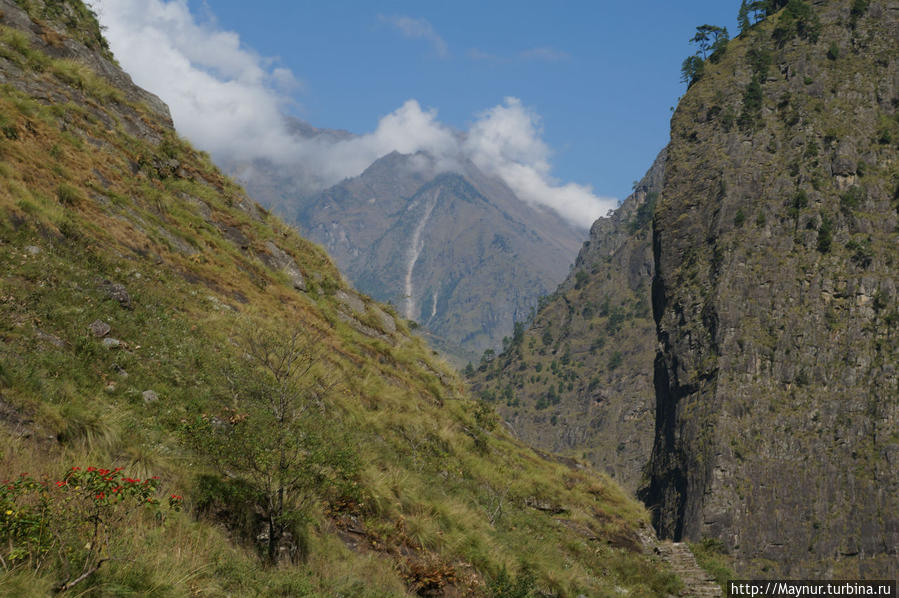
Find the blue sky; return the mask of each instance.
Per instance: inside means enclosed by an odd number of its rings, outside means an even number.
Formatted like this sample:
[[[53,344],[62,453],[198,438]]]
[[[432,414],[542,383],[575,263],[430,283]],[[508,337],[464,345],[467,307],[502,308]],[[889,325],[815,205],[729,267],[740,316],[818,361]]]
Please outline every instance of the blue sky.
[[[693,50],[688,42],[697,25],[708,23],[727,26],[733,35],[739,1],[701,0],[682,4],[657,0],[622,2],[593,1],[549,2],[526,1],[382,2],[255,0],[249,10],[246,0],[93,0],[118,56],[137,81],[172,104],[178,127],[178,100],[166,96],[164,75],[144,75],[147,61],[164,61],[164,53],[141,60],[121,59],[135,53],[122,45],[137,37],[133,30],[155,5],[159,13],[189,12],[198,31],[228,39],[231,51],[251,56],[261,74],[249,71],[278,96],[279,107],[319,127],[346,129],[359,134],[374,131],[380,120],[413,99],[441,125],[466,132],[490,109],[503,106],[507,97],[517,98],[543,148],[535,154],[551,184],[590,185],[596,197],[623,199],[667,141],[670,110],[686,87],[680,81],[679,64]],[[184,50],[200,69],[224,79],[239,57],[218,67],[191,48]],[[112,14],[134,1],[134,12]],[[198,134],[199,146],[217,143]],[[247,65],[236,79],[247,80]],[[212,43],[205,53],[217,52]]]
[[[663,0],[619,2],[597,1],[563,2],[538,1],[368,2],[255,0],[251,11],[244,0],[209,0],[208,5],[222,27],[239,32],[244,42],[264,56],[278,56],[303,82],[297,114],[318,126],[365,132],[382,116],[411,98],[439,110],[439,120],[463,129],[476,113],[501,102],[505,96],[515,96],[542,116],[544,138],[554,151],[554,172],[560,179],[592,184],[599,193],[621,198],[629,192],[631,181],[640,177],[667,140],[670,109],[685,88],[679,80],[680,63],[691,51],[688,41],[696,26],[707,22],[724,25],[734,32],[738,1],[707,0],[678,3]],[[447,46],[443,57],[427,38],[409,38],[383,19],[398,16],[424,20]],[[540,48],[556,51],[557,56],[536,53],[524,58],[521,53]],[[496,59],[471,57],[476,52],[494,55]]]

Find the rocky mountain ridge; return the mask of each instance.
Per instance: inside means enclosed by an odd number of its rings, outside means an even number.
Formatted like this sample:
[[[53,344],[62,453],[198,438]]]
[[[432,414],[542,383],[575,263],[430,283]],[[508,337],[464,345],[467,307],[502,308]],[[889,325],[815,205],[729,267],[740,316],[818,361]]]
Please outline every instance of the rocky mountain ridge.
[[[554,213],[524,204],[502,181],[485,175],[472,163],[463,164],[459,172],[441,172],[428,154],[404,155],[395,152],[376,161],[365,172],[311,198],[296,218],[312,238],[322,243],[357,286],[380,300],[392,302],[403,316],[420,324],[435,344],[463,363],[500,344],[503,337],[511,334],[512,322],[525,320],[538,298],[558,284],[574,254],[578,233]]]
[[[608,218],[596,223],[613,251],[623,234],[652,253],[613,254],[613,266],[587,270],[586,249],[573,273],[510,350],[495,360],[485,359],[474,379],[475,387],[497,404],[516,433],[544,446],[588,456],[611,472],[622,465],[608,454],[621,419],[593,438],[583,432],[583,398],[609,395],[608,404],[646,413],[646,399],[629,394],[635,389],[653,389],[652,434],[635,442],[652,442],[651,457],[618,477],[639,486],[661,536],[679,541],[710,541],[734,558],[740,576],[895,578],[899,540],[899,463],[897,360],[897,213],[899,209],[899,29],[899,7],[891,1],[789,1],[735,39],[695,77],[675,113],[655,209],[641,222],[652,231],[627,230]],[[621,289],[632,271],[650,297],[654,327],[626,309],[633,296],[621,292],[596,309],[588,292],[616,280]],[[609,345],[619,352],[598,365],[596,384],[584,394],[583,340],[590,339],[596,353]],[[615,385],[609,372],[635,372],[627,385]],[[636,344],[624,345],[620,332],[632,328]],[[643,346],[643,354],[621,348]]]
[[[526,319],[539,298],[553,290],[565,276],[584,235],[550,209],[533,206],[519,199],[501,179],[487,175],[468,159],[450,169],[425,152],[410,155],[393,152],[377,159],[364,172],[317,193],[307,186],[314,174],[305,172],[302,164],[287,169],[261,159],[253,164],[226,164],[260,202],[296,224],[313,240],[322,244],[357,288],[379,300],[392,303],[404,317],[415,321],[428,339],[460,366],[477,359],[485,349],[499,349],[503,338],[511,334],[514,322]],[[302,139],[344,140],[352,136],[348,132],[319,129],[293,119],[289,127]]]

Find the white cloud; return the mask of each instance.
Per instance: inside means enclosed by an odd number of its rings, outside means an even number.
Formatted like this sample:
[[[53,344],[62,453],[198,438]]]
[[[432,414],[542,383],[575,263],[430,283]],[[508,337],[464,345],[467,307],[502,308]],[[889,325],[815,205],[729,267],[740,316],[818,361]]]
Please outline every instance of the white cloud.
[[[524,107],[518,99],[509,97],[503,104],[483,112],[467,134],[462,145],[463,151],[479,168],[504,180],[521,199],[534,204],[548,206],[576,225],[588,226],[596,219],[616,207],[618,201],[613,198],[602,198],[595,195],[591,187],[571,183],[561,185],[551,177],[550,148],[542,141],[539,117],[535,112]]]
[[[454,170],[467,159],[487,173],[503,179],[523,201],[552,208],[575,225],[585,228],[617,204],[616,199],[597,197],[588,186],[558,183],[551,175],[551,151],[543,140],[539,116],[513,97],[479,114],[467,133],[460,133],[439,122],[436,109],[423,109],[416,100],[409,100],[396,110],[382,117],[373,132],[342,139],[327,135],[305,140],[289,133],[282,115],[292,102],[288,93],[299,85],[291,71],[241,45],[238,34],[219,30],[211,17],[199,24],[190,12],[186,0],[92,0],[116,57],[137,83],[160,96],[170,107],[179,132],[218,158],[239,162],[262,158],[303,170],[306,188],[320,189],[359,174],[378,158],[394,151],[409,154],[424,150],[433,156],[439,170]],[[434,31],[418,23],[412,22],[409,31]]]
[[[444,58],[449,55],[448,46],[447,44],[428,21],[422,18],[414,18],[403,15],[394,15],[388,16],[382,15],[378,15],[378,19],[383,23],[387,23],[400,31],[404,37],[415,39],[423,39],[429,42],[438,56]]]
[[[440,160],[444,169],[452,169],[455,163],[453,157],[458,153],[458,142],[452,130],[438,122],[436,110],[422,110],[417,101],[409,99],[397,110],[381,118],[376,129],[370,133],[341,140],[322,137],[305,140],[295,140],[296,150],[295,156],[300,160],[315,179],[319,188],[329,186],[345,178],[358,175],[377,159],[393,151],[410,154],[420,151],[429,152]]]
[[[283,92],[298,85],[291,72],[283,68],[270,68],[270,62],[242,46],[236,33],[217,30],[211,25],[198,24],[190,12],[186,0],[92,0],[92,4],[106,29],[105,33],[116,56],[137,84],[159,95],[169,106],[176,125],[181,133],[205,149],[243,159],[260,156],[277,159],[292,151],[294,142],[284,129],[281,115],[292,100]]]

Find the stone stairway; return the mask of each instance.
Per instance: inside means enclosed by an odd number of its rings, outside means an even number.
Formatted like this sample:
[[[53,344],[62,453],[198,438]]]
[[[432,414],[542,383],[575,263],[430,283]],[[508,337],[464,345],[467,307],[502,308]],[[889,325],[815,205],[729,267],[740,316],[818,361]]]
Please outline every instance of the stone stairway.
[[[698,564],[687,544],[663,541],[657,544],[655,549],[662,559],[669,564],[684,583],[684,588],[679,595],[686,598],[722,598],[723,594],[721,588]]]

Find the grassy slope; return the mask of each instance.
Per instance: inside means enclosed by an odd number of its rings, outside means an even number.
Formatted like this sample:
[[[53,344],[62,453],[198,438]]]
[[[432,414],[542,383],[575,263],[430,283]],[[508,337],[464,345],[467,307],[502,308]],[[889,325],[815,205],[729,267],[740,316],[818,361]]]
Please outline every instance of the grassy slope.
[[[45,56],[38,41],[7,29],[0,33],[0,67],[20,88],[51,87],[54,101],[38,101],[9,85],[0,88],[0,270],[0,445],[2,470],[8,478],[20,471],[57,478],[74,465],[121,465],[132,475],[160,475],[163,493],[183,493],[187,509],[159,521],[139,513],[122,522],[109,552],[118,556],[78,588],[97,596],[137,592],[157,595],[286,594],[403,595],[436,578],[447,594],[488,594],[491,580],[526,563],[535,572],[538,588],[555,595],[612,595],[617,585],[634,590],[632,595],[660,595],[675,582],[656,562],[636,551],[638,530],[646,525],[646,513],[605,477],[542,459],[478,417],[461,381],[399,322],[396,334],[382,328],[378,337],[358,333],[359,327],[380,328],[376,310],[366,299],[366,313],[346,320],[339,274],[324,253],[253,204],[207,160],[86,68]],[[206,467],[177,441],[180,421],[225,405],[227,389],[220,373],[237,352],[228,335],[250,316],[273,322],[290,322],[324,338],[330,368],[339,375],[340,388],[326,416],[339,422],[357,452],[364,503],[349,510],[318,500],[309,510],[309,556],[302,565],[263,570],[251,547],[233,540],[220,524],[192,516],[196,478]],[[60,578],[51,566],[36,572],[22,566],[0,573],[0,593],[43,595]],[[272,241],[294,258],[308,283],[309,292],[295,291],[284,274],[265,265],[266,241]],[[109,323],[120,349],[105,349],[87,328],[97,318]],[[125,285],[133,308],[125,310],[107,291],[106,280]],[[125,114],[136,115],[152,132],[139,138],[126,132]],[[145,404],[144,390],[155,390],[160,400]],[[43,26],[64,37],[65,27]]]

